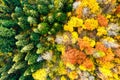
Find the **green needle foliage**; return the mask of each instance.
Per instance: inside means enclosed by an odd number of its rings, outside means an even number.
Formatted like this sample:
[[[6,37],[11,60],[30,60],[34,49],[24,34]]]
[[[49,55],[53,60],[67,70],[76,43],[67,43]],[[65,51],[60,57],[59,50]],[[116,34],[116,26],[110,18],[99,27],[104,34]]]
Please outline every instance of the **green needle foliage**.
[[[71,11],[72,9],[72,4],[73,0],[0,0],[0,80],[33,80],[32,75],[32,73],[39,69],[45,64],[45,60],[41,59],[41,61],[37,61],[38,58],[46,51],[51,49],[54,51],[56,51],[56,47],[51,45],[55,45],[55,43],[49,41],[47,36],[51,36],[55,37],[55,34],[62,30],[63,29],[62,27],[68,18],[67,17],[67,12]]]

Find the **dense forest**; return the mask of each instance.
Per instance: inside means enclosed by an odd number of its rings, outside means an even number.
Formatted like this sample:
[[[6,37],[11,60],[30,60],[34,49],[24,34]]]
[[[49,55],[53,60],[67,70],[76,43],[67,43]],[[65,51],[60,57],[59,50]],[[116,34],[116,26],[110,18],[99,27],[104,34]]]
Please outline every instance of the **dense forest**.
[[[119,80],[120,78],[120,0],[0,0],[0,80]]]

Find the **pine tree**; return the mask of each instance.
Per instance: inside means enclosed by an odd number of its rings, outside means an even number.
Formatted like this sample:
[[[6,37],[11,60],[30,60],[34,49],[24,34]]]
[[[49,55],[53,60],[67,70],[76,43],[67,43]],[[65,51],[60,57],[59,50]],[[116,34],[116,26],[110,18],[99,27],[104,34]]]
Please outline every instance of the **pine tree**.
[[[21,50],[21,52],[24,52],[22,53],[27,52],[31,50],[33,50],[31,49],[35,47],[34,46],[31,42],[30,44],[24,46]]]
[[[22,61],[20,60],[24,59],[25,54],[19,53],[15,55],[14,54],[13,61],[15,62]]]
[[[13,47],[15,46],[14,41],[15,43],[14,35],[15,37],[15,30],[11,29],[13,28],[9,29],[5,27],[0,26],[0,44],[1,48],[0,46],[0,52],[8,52],[13,51]]]

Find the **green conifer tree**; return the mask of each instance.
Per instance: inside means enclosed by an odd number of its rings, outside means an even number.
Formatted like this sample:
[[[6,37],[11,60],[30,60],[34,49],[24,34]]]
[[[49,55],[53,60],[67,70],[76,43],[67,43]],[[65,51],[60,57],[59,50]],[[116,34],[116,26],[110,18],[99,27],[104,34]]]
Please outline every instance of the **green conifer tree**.
[[[56,50],[54,45],[56,44],[51,42],[47,39],[47,36],[51,36],[55,37],[55,34],[59,32],[59,31],[63,29],[63,25],[66,21],[68,19],[66,13],[72,10],[72,4],[73,0],[0,0],[0,52],[4,53],[3,54],[0,58],[0,64],[2,63],[5,65],[0,65],[0,80],[33,80],[33,79],[31,74],[42,67],[46,62],[45,60],[37,61],[38,57],[44,53],[46,51],[51,49],[54,51]],[[2,60],[1,60],[3,56],[5,56],[4,52],[9,54],[10,51],[12,54],[6,57]],[[7,62],[7,64],[4,63]]]

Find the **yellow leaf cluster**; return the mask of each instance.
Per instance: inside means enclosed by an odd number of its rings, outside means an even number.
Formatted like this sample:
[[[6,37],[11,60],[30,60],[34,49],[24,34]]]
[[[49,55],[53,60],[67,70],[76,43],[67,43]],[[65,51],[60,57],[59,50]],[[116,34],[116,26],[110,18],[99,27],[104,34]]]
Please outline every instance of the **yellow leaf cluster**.
[[[46,80],[47,75],[47,71],[44,67],[43,69],[40,69],[33,73],[32,75],[35,80]]]

